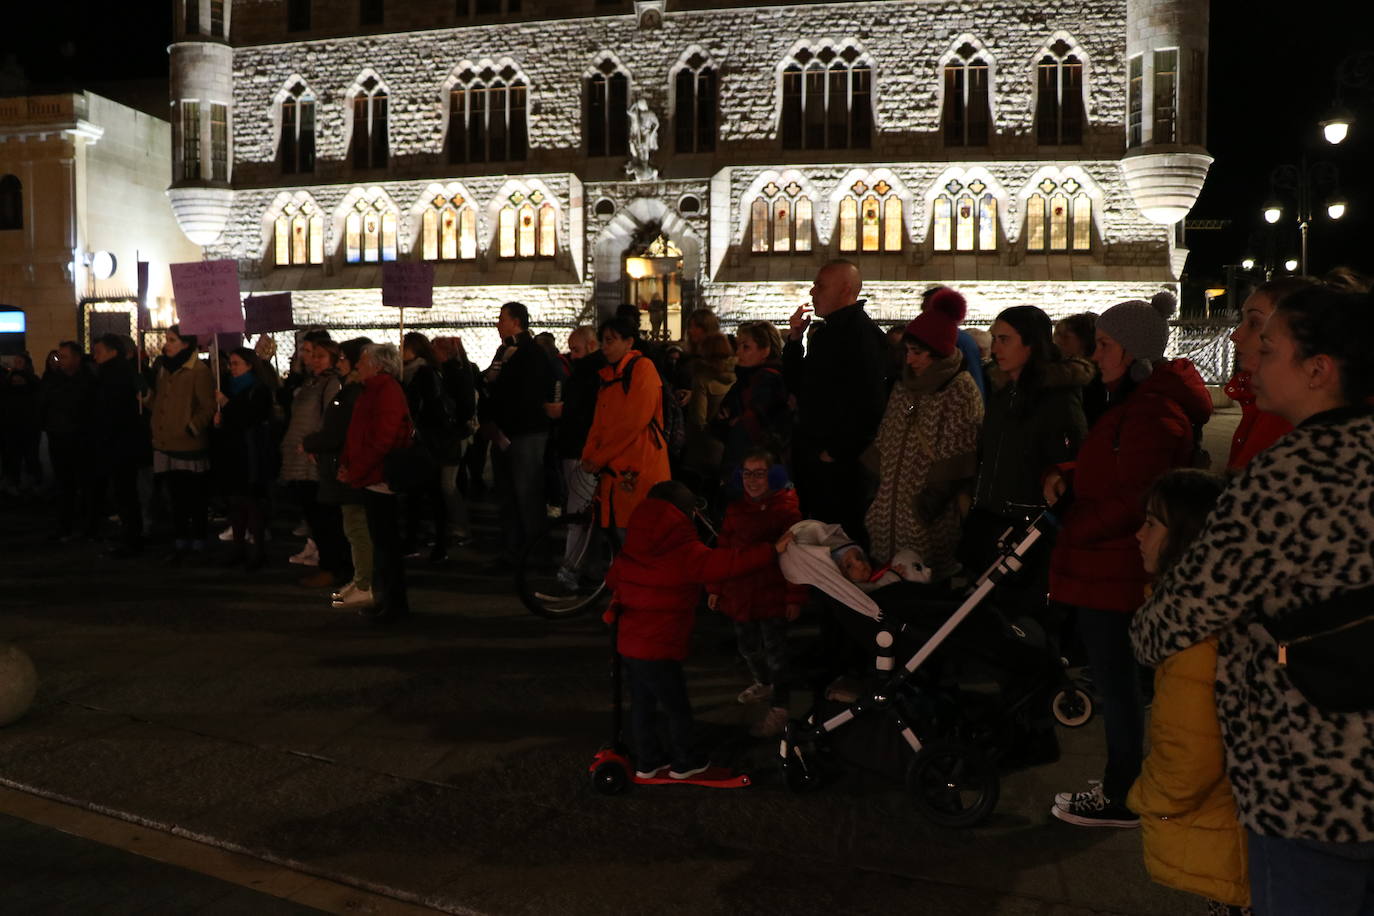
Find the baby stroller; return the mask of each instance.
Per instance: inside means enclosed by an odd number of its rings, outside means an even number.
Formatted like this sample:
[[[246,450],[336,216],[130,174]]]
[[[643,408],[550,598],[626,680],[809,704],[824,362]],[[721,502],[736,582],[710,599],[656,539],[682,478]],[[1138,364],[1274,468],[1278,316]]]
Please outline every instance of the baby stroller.
[[[1044,511],[1020,534],[1009,528],[999,541],[999,555],[962,598],[911,583],[892,584],[868,595],[881,611],[876,620],[867,609],[856,612],[836,603],[837,618],[849,634],[875,650],[874,668],[865,688],[851,702],[819,703],[806,722],[790,721],[779,747],[786,784],[796,792],[820,785],[822,763],[851,733],[867,729],[870,738],[881,737],[893,750],[886,768],[901,773],[914,804],[931,822],[950,827],[976,826],[992,814],[999,798],[999,769],[1037,760],[1029,743],[1049,741],[1049,756],[1058,757],[1051,718],[1068,727],[1084,726],[1092,717],[1092,700],[1068,675],[1066,665],[1033,620],[1008,620],[988,599],[1000,581],[1022,569],[1024,558],[1054,519]],[[846,757],[877,770],[872,761],[855,760],[853,740]]]

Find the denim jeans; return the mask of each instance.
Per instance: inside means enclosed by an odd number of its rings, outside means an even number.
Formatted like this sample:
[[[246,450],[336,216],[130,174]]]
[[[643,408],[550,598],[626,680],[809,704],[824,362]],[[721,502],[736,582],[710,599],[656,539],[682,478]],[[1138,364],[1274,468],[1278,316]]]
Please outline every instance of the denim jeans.
[[[694,723],[681,663],[674,660],[646,660],[623,658],[631,699],[631,717],[636,768],[640,770],[656,769],[667,763],[680,770],[691,769],[701,763],[694,750]],[[658,733],[660,705],[666,719],[670,750],[666,754]]]
[[[1140,773],[1143,757],[1145,719],[1138,667],[1129,637],[1130,614],[1079,607],[1077,617],[1079,630],[1101,704],[1107,740],[1107,763],[1103,781],[1103,792],[1111,802],[1124,805],[1127,793]]]
[[[547,508],[544,491],[544,463],[548,433],[541,432],[514,436],[505,450],[493,447],[492,458],[501,513],[504,542],[507,558],[513,563],[518,561],[525,547],[546,524]]]
[[[1247,830],[1252,904],[1255,916],[1374,916],[1374,842],[1356,843],[1333,843],[1265,836]]]
[[[772,706],[787,707],[790,697],[790,686],[787,667],[787,637],[788,621],[782,617],[751,621],[736,621],[734,627],[737,637],[739,650],[756,682],[773,687]]]

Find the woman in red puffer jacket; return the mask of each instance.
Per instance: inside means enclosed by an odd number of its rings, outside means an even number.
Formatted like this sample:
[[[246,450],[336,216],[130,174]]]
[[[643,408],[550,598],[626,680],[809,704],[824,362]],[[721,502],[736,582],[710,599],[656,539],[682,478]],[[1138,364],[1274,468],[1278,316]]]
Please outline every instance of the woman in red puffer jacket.
[[[1139,774],[1143,757],[1144,715],[1138,672],[1129,637],[1130,620],[1148,582],[1134,534],[1144,522],[1144,496],[1154,480],[1167,470],[1191,465],[1195,449],[1194,431],[1209,419],[1213,405],[1204,382],[1189,360],[1164,360],[1174,299],[1163,293],[1152,302],[1130,301],[1111,307],[1097,321],[1097,346],[1093,355],[1109,392],[1108,406],[1081,445],[1071,477],[1071,499],[1051,557],[1050,599],[1073,607],[1106,724],[1108,758],[1104,779],[1084,792],[1059,794],[1050,813],[1062,820],[1082,826],[1134,827],[1139,819],[1125,806],[1126,793]],[[1066,478],[1053,472],[1046,482],[1046,500],[1051,503],[1065,491]]]

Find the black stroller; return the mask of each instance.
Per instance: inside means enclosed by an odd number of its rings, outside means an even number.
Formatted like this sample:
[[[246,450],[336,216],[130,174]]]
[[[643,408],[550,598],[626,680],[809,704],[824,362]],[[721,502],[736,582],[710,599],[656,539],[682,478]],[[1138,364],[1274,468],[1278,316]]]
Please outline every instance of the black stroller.
[[[835,602],[836,617],[858,643],[875,649],[874,671],[864,690],[852,701],[818,705],[806,722],[790,722],[779,749],[787,785],[796,792],[813,788],[821,783],[821,751],[833,750],[849,736],[838,732],[868,730],[870,739],[885,739],[915,805],[931,822],[950,827],[975,826],[993,813],[999,797],[999,770],[1058,757],[1053,721],[1072,728],[1087,724],[1093,713],[1091,697],[1069,677],[1066,665],[1037,623],[1026,619],[1008,620],[988,599],[1000,581],[1020,570],[1027,554],[1053,520],[1047,511],[1031,522],[1024,534],[1004,533],[998,557],[962,598],[948,594],[933,596],[928,588],[911,582],[891,585],[870,594],[883,611],[876,621]]]

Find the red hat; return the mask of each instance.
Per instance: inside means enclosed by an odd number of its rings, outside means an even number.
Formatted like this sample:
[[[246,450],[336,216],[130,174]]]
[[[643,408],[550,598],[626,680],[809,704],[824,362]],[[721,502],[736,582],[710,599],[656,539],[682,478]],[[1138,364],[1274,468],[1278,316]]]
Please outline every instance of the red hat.
[[[905,336],[914,338],[942,358],[950,356],[956,348],[958,327],[956,321],[943,310],[933,307],[920,314],[907,325],[904,331]]]
[[[962,294],[949,287],[938,287],[923,304],[923,311],[938,311],[943,313],[953,320],[956,325],[963,322],[966,315],[967,307],[966,301]]]

